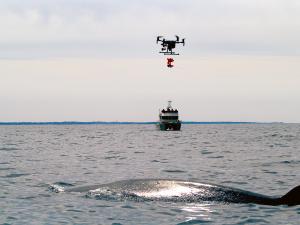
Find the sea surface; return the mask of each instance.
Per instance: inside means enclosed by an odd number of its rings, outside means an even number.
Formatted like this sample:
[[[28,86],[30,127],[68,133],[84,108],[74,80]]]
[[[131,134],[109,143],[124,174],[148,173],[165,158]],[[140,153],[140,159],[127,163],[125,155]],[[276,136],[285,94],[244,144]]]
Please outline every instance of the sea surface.
[[[218,202],[201,202],[197,203],[117,200],[90,198],[83,193],[57,193],[48,188],[54,185],[69,187],[106,183],[120,180],[140,178],[162,178],[194,180],[234,187],[267,195],[281,196],[300,183],[300,124],[252,124],[182,125],[182,131],[157,131],[154,125],[130,125],[52,125],[0,126],[0,224],[145,224],[200,224],[204,223],[219,224],[300,224],[300,206],[268,206],[252,204],[226,204]]]

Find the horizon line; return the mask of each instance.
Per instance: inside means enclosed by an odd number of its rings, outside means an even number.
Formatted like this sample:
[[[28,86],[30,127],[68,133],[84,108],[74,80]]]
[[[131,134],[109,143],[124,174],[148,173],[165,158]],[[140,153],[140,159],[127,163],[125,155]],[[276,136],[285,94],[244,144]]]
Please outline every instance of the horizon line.
[[[103,124],[108,124],[106,125],[112,124],[110,125],[117,124],[125,124],[123,125],[130,124],[155,124],[159,122],[157,121],[145,121],[141,122],[133,121],[134,122],[126,121],[56,121],[36,122],[26,122],[23,121],[19,122],[0,122],[0,125],[82,125]],[[263,122],[243,121],[181,121],[183,125],[184,124],[278,124],[285,123],[283,122]]]

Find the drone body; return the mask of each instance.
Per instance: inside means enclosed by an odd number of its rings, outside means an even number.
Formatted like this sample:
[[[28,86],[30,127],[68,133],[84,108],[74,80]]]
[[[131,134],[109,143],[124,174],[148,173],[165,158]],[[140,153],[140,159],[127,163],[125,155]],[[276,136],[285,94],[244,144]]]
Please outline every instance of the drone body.
[[[182,43],[184,47],[185,43],[185,39],[183,38],[180,42],[180,40],[179,36],[175,36],[176,38],[176,40],[167,40],[162,36],[158,36],[156,41],[157,43],[161,42],[161,47],[162,45],[161,51],[158,53],[163,53],[165,55],[180,55],[177,53],[173,52],[173,49],[175,49],[176,45]],[[161,39],[162,38],[164,39]]]

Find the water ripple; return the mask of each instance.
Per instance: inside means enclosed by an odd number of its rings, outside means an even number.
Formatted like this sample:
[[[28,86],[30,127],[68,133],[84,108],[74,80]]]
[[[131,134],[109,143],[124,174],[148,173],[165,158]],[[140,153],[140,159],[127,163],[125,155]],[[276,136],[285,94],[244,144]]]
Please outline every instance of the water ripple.
[[[172,173],[185,173],[188,171],[179,170],[173,169],[175,170],[162,170],[163,172]]]
[[[182,132],[158,132],[153,125],[130,125],[122,126],[116,125],[40,126],[0,126],[0,185],[2,189],[0,195],[2,206],[0,212],[7,217],[2,218],[2,222],[11,223],[34,224],[38,222],[44,224],[119,224],[198,224],[202,223],[221,224],[289,224],[299,224],[300,207],[268,206],[260,206],[253,204],[216,204],[205,206],[179,202],[174,203],[145,201],[128,201],[135,196],[128,196],[122,201],[92,197],[87,197],[81,193],[62,193],[58,194],[48,191],[49,183],[58,190],[80,185],[107,183],[119,180],[138,178],[158,178],[195,179],[201,182],[222,184],[252,191],[259,190],[258,193],[279,196],[296,186],[299,179],[299,166],[300,124],[204,125],[182,125]]]
[[[12,147],[2,147],[1,149],[0,147],[0,151],[15,151],[20,150],[20,149]]]
[[[4,176],[1,177],[10,178],[16,178],[24,176],[27,176],[31,174],[25,173],[12,173]]]

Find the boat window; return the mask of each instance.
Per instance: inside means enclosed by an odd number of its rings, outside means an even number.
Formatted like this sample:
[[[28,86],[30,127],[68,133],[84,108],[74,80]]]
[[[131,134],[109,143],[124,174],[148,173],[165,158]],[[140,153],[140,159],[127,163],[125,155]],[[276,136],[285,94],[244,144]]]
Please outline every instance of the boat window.
[[[160,118],[167,120],[178,120],[178,116],[163,116]]]

